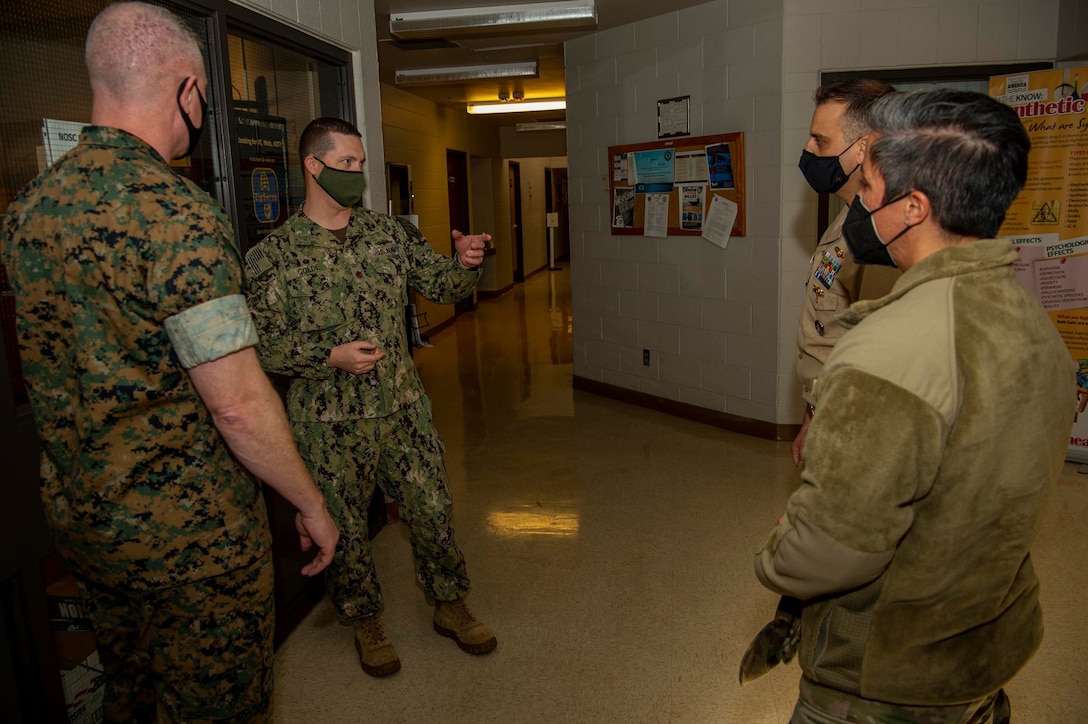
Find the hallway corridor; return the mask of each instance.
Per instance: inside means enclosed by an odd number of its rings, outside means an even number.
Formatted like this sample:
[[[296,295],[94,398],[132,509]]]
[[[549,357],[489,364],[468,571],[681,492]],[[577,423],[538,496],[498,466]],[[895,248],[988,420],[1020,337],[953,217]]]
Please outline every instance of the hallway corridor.
[[[790,445],[737,434],[572,390],[570,268],[539,273],[498,299],[484,300],[430,339],[434,346],[415,353],[446,448],[457,536],[474,583],[468,606],[494,630],[500,644],[493,654],[473,658],[431,630],[431,610],[414,578],[406,526],[390,524],[374,540],[374,555],[385,596],[384,622],[404,665],[400,672],[384,679],[369,678],[359,667],[350,629],[340,625],[325,598],[281,647],[276,660],[276,721],[293,724],[388,723],[668,722],[746,724],[786,724],[796,699],[799,668],[794,662],[743,688],[737,682],[737,667],[745,647],[773,612],[778,597],[760,586],[752,570],[753,556],[800,478],[790,459]],[[1042,649],[1009,687],[1015,724],[1071,724],[1088,721],[1088,629],[1082,592],[1088,589],[1088,477],[1066,462],[1033,558],[1040,578],[1047,631]]]

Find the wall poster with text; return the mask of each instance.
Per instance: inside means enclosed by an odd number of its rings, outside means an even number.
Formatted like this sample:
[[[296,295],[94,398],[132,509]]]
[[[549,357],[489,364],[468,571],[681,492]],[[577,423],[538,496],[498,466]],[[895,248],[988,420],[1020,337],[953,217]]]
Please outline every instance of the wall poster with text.
[[[287,133],[286,119],[236,109],[238,143],[240,156],[238,185],[239,209],[243,216],[246,236],[242,250],[243,254],[281,224],[293,210],[289,208]]]
[[[1067,459],[1088,463],[1088,108],[1088,65],[994,77],[990,79],[989,94],[1016,110],[1031,140],[1027,182],[1009,209],[999,235],[1011,237],[1020,257],[1015,267],[1017,278],[1032,290],[1059,330],[1078,369],[1076,411]]]

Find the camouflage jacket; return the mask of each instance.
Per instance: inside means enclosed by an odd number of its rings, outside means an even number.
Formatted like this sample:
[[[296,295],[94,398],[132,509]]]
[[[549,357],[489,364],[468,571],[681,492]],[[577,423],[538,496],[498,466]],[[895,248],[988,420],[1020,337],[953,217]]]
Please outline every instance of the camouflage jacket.
[[[159,154],[135,136],[114,128],[86,127],[77,146],[23,189],[9,207],[2,230],[2,253],[16,298],[20,347],[30,398],[43,447],[41,495],[59,552],[77,573],[107,585],[146,590],[209,577],[250,563],[270,547],[266,515],[258,484],[235,462],[180,361],[166,329],[169,320],[204,303],[213,311],[220,300],[234,295],[241,308],[239,259],[232,232],[220,207],[193,183],[177,175]]]
[[[301,210],[246,255],[247,296],[260,336],[258,349],[264,369],[293,378],[286,403],[290,420],[330,422],[387,416],[424,395],[422,385],[409,351],[405,315],[409,287],[435,303],[452,303],[468,295],[478,280],[478,271],[464,269],[455,259],[438,254],[413,226],[394,217],[357,207],[352,213],[343,245],[330,231],[314,223]],[[332,347],[354,341],[369,341],[387,354],[370,373],[355,375],[326,365]]]

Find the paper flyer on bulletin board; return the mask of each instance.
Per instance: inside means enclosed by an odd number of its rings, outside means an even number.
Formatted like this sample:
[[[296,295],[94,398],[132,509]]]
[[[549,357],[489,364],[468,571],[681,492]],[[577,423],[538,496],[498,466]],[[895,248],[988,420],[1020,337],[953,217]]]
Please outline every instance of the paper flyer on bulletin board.
[[[1088,98],[1088,66],[1082,66],[994,77],[990,78],[989,95],[1015,108],[1031,140],[1027,184],[1011,205],[999,235],[1011,237],[1020,257],[1015,267],[1017,278],[1032,290],[1050,315],[1077,365],[1077,411],[1071,432],[1067,459],[1088,464]]]
[[[672,236],[701,236],[724,248],[730,236],[745,236],[744,133],[736,132],[697,137],[612,146],[608,150],[610,161],[608,185],[611,198],[610,232],[615,235]],[[725,222],[730,224],[723,229],[716,225]],[[714,202],[719,197],[731,203]]]

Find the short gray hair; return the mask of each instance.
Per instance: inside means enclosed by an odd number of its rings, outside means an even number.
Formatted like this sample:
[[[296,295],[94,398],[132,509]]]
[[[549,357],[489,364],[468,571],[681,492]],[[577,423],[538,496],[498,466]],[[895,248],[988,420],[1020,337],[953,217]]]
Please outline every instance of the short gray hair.
[[[997,234],[1008,208],[1025,183],[1030,140],[1016,112],[1010,107],[981,93],[948,89],[891,94],[874,103],[870,113],[872,130],[879,134],[870,145],[869,158],[885,181],[884,204],[915,189],[929,196],[934,217],[945,231],[962,236],[989,238]]]
[[[109,5],[96,16],[89,29],[85,45],[85,58],[92,86],[103,88],[118,98],[146,97],[146,91],[174,79],[179,72],[178,63],[191,63],[196,68],[204,68],[201,42],[195,33],[178,17],[164,8],[142,2],[118,2]]]

